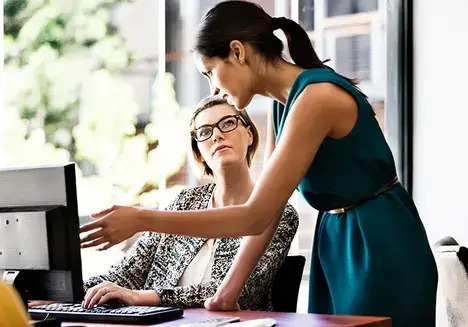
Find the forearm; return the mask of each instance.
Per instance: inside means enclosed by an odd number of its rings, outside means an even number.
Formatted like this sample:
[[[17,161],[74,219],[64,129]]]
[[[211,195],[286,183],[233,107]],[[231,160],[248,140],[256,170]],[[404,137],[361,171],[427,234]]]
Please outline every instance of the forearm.
[[[214,295],[218,286],[217,282],[213,281],[208,282],[208,283],[179,286],[171,288],[156,288],[155,290],[160,298],[160,306],[171,306],[187,308],[203,307],[204,301],[209,297]]]
[[[225,207],[221,209],[217,209],[190,211],[164,211],[140,210],[138,217],[139,230],[156,231],[164,233],[190,236],[194,237],[215,238],[243,236],[261,234],[270,223],[272,219],[266,215],[266,210],[252,210],[250,205],[241,205]]]
[[[285,209],[276,231],[270,244],[251,274],[249,279],[243,288],[239,296],[237,301],[241,308],[251,307],[269,310],[273,309],[269,305],[265,306],[265,301],[270,291],[277,272],[283,263],[289,251],[291,243],[297,230],[299,222],[298,215],[292,206],[287,205]]]
[[[229,270],[217,291],[218,296],[231,299],[237,299],[243,288],[271,241],[274,235],[280,219],[276,219],[262,234],[254,236],[245,237],[242,241],[237,254]]]

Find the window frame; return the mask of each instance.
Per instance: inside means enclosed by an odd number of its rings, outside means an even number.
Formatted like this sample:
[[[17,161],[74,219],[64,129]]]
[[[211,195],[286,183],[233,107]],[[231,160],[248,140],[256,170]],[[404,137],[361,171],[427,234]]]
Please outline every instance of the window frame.
[[[397,0],[387,2],[387,47],[395,50],[387,51],[387,85],[386,108],[395,108],[395,110],[385,110],[386,132],[386,136],[394,155],[398,175],[402,183],[410,194],[412,194],[413,188],[413,6],[411,1]]]

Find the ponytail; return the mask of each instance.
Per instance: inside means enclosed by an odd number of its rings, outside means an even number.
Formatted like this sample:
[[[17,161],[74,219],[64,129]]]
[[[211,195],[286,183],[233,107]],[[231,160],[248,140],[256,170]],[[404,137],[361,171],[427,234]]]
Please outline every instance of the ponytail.
[[[281,29],[286,36],[290,55],[295,64],[305,69],[325,67],[324,63],[320,60],[312,46],[311,42],[305,30],[298,24],[292,20],[284,17],[280,17],[276,18],[272,18],[272,30]]]
[[[326,68],[334,70],[326,64],[329,60],[321,61],[313,48],[312,44],[306,32],[299,24],[292,20],[284,17],[274,17],[272,20],[272,30],[281,29],[284,33],[286,35],[288,47],[291,58],[295,64],[305,69],[318,68]],[[343,77],[355,87],[358,83],[356,79],[343,76]]]

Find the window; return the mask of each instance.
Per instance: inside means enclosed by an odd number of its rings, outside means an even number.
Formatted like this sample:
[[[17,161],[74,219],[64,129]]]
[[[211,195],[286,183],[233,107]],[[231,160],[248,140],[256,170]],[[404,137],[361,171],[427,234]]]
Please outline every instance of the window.
[[[314,30],[314,25],[315,19],[314,17],[315,13],[314,0],[299,0],[299,7],[298,20],[303,23],[303,27],[307,30],[312,31]]]
[[[327,16],[330,17],[334,16],[355,14],[359,13],[364,12],[374,11],[378,9],[378,1],[376,0],[330,0],[326,1],[327,7]]]
[[[370,35],[354,35],[356,36],[340,37],[336,39],[336,65],[337,71],[341,72],[344,75],[352,78],[359,76],[360,81],[370,80]]]

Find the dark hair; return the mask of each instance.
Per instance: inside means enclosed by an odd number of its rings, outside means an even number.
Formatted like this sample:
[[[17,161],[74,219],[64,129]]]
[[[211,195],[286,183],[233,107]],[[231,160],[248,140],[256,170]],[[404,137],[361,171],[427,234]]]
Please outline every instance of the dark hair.
[[[199,25],[196,35],[193,50],[208,58],[216,57],[227,58],[230,52],[230,41],[237,40],[243,42],[247,42],[256,48],[259,53],[266,59],[274,59],[281,58],[283,47],[282,41],[274,35],[273,31],[280,28],[286,36],[291,57],[295,64],[305,69],[316,68],[331,68],[324,64],[329,60],[321,61],[316,53],[306,32],[301,26],[292,20],[284,17],[272,17],[268,14],[258,5],[251,2],[235,0],[222,2],[210,9]],[[357,81],[344,77],[355,86]]]
[[[207,97],[200,101],[195,110],[190,121],[190,125],[192,130],[194,129],[195,125],[195,120],[199,113],[203,111],[222,104],[226,104],[232,107],[236,112],[236,114],[240,115],[246,124],[246,128],[250,127],[251,131],[253,135],[253,140],[252,144],[248,148],[246,158],[248,166],[250,167],[253,158],[258,147],[259,141],[259,134],[257,129],[253,122],[249,116],[246,110],[238,111],[219,95],[213,95]],[[202,170],[204,174],[209,176],[213,176],[213,172],[211,168],[205,162],[198,147],[198,142],[193,138],[191,138],[191,148],[194,160],[197,164]]]

